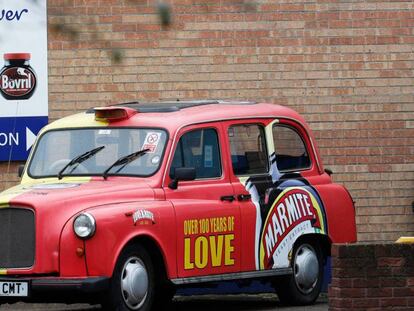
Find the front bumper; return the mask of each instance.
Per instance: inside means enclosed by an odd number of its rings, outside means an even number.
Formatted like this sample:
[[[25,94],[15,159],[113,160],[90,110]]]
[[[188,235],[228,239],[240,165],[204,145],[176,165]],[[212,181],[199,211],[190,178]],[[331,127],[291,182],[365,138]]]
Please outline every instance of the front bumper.
[[[23,301],[44,302],[94,302],[99,295],[109,289],[110,278],[106,277],[69,278],[49,277],[26,277],[0,276],[0,282],[28,282],[28,297],[18,297],[0,296],[0,303]]]

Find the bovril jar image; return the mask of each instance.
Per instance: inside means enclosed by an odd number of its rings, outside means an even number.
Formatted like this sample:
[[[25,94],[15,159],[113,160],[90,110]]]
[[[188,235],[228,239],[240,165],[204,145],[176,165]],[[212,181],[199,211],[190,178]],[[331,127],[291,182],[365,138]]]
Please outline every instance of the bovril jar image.
[[[5,53],[4,56],[5,64],[0,73],[0,90],[3,97],[8,100],[25,100],[30,98],[34,93],[37,82],[36,75],[33,69],[30,65],[31,53]]]

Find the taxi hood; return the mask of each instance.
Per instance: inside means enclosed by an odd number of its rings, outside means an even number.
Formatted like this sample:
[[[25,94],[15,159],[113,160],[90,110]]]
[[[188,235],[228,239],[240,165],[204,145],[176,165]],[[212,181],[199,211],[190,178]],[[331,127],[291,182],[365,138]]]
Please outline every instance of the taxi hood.
[[[100,205],[107,205],[113,203],[140,201],[154,199],[154,190],[142,179],[116,178],[116,180],[90,180],[81,179],[59,180],[55,179],[46,181],[24,183],[0,193],[0,207],[17,206],[33,208],[37,211],[51,208],[52,210],[62,212],[62,207],[67,212],[72,215],[83,210]]]

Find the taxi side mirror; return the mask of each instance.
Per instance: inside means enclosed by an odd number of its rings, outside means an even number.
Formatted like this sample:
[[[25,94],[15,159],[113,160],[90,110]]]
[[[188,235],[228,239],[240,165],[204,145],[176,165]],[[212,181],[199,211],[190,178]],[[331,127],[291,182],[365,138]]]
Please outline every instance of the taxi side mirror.
[[[193,167],[181,167],[179,168],[175,168],[174,173],[174,179],[169,183],[168,187],[173,190],[177,189],[178,185],[178,181],[186,181],[195,180],[196,176],[196,169]]]

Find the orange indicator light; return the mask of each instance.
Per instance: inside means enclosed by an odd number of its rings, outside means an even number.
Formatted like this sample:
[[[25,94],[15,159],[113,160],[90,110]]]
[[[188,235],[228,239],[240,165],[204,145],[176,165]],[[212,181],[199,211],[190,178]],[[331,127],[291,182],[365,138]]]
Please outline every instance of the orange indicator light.
[[[83,257],[83,256],[85,253],[84,249],[80,247],[79,246],[76,250],[76,255],[79,257]]]

